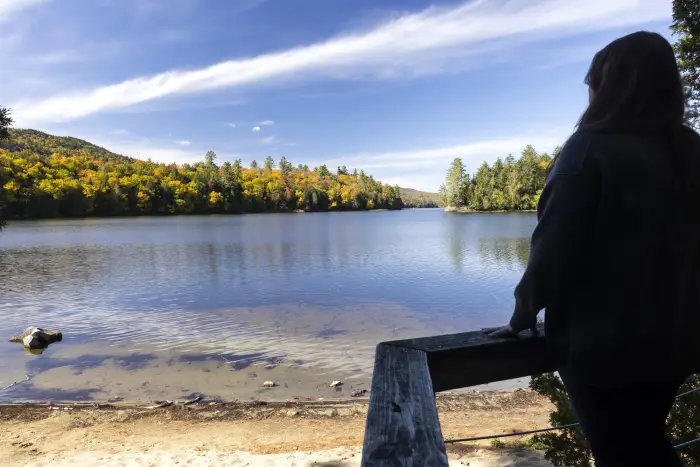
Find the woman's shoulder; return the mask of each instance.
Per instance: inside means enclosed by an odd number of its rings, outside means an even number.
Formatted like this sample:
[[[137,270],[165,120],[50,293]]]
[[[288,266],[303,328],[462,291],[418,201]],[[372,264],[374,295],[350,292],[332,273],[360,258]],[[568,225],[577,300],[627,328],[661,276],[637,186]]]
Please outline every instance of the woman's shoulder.
[[[595,141],[596,135],[585,131],[578,131],[569,137],[563,146],[560,153],[557,157],[554,167],[554,173],[559,175],[574,174],[581,172],[590,153],[591,146]]]

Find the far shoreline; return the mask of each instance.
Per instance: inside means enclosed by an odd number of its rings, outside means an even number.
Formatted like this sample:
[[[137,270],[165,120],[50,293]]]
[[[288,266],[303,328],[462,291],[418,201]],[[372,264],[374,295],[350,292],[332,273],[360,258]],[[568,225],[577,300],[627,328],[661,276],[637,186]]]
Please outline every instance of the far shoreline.
[[[442,209],[447,213],[468,214],[485,214],[489,213],[498,214],[529,213],[536,213],[536,210],[475,210],[467,208],[460,208],[448,206]]]
[[[310,211],[299,210],[289,211],[250,212],[234,213],[177,213],[173,214],[167,213],[145,214],[137,215],[131,214],[104,216],[94,216],[90,215],[82,216],[35,217],[15,218],[11,218],[5,219],[8,225],[2,229],[11,228],[11,224],[16,222],[37,221],[55,221],[78,220],[95,220],[118,219],[171,218],[217,217],[229,217],[277,214],[285,215],[300,214],[324,214],[349,213],[399,212],[419,209],[421,210],[438,209],[442,208],[412,208],[392,209],[380,208],[382,209],[350,210]]]

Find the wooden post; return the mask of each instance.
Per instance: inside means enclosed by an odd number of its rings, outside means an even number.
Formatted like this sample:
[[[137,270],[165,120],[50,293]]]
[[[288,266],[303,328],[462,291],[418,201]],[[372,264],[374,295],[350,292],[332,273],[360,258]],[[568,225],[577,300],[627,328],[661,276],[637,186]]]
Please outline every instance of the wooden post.
[[[380,344],[377,348],[366,427],[362,460],[362,467],[400,466],[425,467],[448,467],[448,462],[437,412],[426,353],[422,351],[388,344]]]
[[[548,353],[543,333],[534,336],[528,333],[516,338],[492,339],[480,331],[383,343],[377,346],[363,450],[362,467],[378,466],[447,467],[448,463],[435,403],[435,392],[455,389],[553,371],[554,367]]]

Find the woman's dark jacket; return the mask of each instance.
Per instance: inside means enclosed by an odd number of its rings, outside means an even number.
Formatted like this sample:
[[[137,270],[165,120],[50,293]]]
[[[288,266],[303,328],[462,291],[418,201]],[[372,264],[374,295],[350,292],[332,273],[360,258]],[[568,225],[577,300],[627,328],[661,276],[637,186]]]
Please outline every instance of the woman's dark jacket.
[[[538,207],[538,224],[532,236],[530,258],[524,275],[515,292],[516,305],[511,324],[518,331],[534,324],[538,311],[545,309],[546,337],[559,369],[568,369],[590,384],[613,385],[654,382],[686,375],[700,368],[700,200],[681,188],[685,174],[694,180],[700,173],[680,174],[668,139],[662,137],[578,132],[569,139],[556,162],[541,196]],[[700,152],[685,151],[697,156],[682,167],[699,169],[697,162]]]

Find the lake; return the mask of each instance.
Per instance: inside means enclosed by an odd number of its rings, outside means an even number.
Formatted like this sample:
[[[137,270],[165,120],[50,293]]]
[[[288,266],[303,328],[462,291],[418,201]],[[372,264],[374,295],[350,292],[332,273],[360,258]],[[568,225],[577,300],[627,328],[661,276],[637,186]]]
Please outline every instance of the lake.
[[[0,236],[0,388],[31,378],[0,392],[0,401],[158,400],[189,397],[197,393],[226,400],[346,397],[352,389],[369,388],[374,348],[379,341],[465,331],[507,323],[513,307],[513,289],[525,268],[530,236],[536,223],[535,214],[452,214],[437,210],[408,210],[402,211],[190,217],[100,219],[13,222]],[[6,341],[30,325],[61,330],[65,338],[39,355],[26,355],[21,345]],[[333,379],[346,383],[338,390],[327,387]],[[273,379],[280,387],[264,390],[261,385]]]

